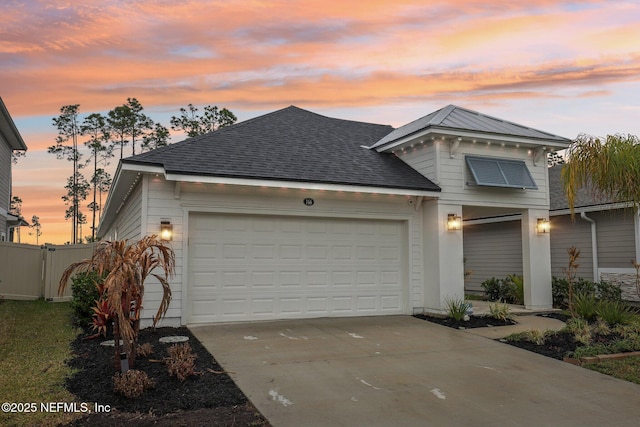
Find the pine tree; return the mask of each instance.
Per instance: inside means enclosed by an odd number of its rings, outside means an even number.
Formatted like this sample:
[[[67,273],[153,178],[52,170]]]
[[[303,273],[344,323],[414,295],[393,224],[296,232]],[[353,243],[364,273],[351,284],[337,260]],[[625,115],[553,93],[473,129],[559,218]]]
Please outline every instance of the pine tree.
[[[79,206],[80,199],[79,195],[80,189],[78,183],[78,177],[82,176],[79,172],[80,166],[80,160],[82,156],[78,149],[78,138],[80,134],[80,130],[78,122],[79,110],[79,104],[62,106],[60,110],[61,115],[53,119],[53,124],[58,128],[58,134],[55,145],[48,147],[48,152],[56,155],[57,159],[65,159],[73,163],[73,174],[69,177],[67,186],[68,192],[63,198],[70,206],[65,217],[72,220],[72,241],[74,244],[79,242],[78,228]]]

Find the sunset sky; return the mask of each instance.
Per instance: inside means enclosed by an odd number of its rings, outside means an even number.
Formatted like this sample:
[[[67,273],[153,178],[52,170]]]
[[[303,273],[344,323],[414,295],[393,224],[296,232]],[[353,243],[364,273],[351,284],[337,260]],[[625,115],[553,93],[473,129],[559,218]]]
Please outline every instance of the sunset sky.
[[[399,126],[451,103],[570,138],[585,133],[601,136],[613,133],[640,134],[640,1],[567,1],[533,0],[527,2],[466,0],[269,1],[109,0],[90,1],[4,0],[0,8],[0,94],[30,150],[13,168],[13,193],[23,199],[23,216],[39,215],[43,233],[39,242],[63,243],[71,239],[71,223],[64,220],[63,188],[72,170],[71,164],[47,153],[47,147],[54,144],[57,132],[51,122],[63,105],[80,104],[81,117],[94,112],[105,113],[135,96],[151,118],[170,128],[169,118],[189,103],[202,107],[209,104],[231,109],[240,121],[291,105],[334,117]],[[23,243],[36,243],[25,227],[20,235]],[[176,133],[171,142],[184,139]],[[82,235],[91,234],[87,224]]]

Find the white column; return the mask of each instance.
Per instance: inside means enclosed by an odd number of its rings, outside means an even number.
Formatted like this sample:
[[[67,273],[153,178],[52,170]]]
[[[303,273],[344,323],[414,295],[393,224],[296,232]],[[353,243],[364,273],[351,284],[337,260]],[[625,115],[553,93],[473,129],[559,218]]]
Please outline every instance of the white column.
[[[464,293],[463,233],[462,229],[458,230],[447,230],[447,220],[448,214],[454,214],[462,218],[462,205],[444,204],[436,200],[428,200],[423,203],[424,279],[424,308],[429,311],[441,312],[447,309],[446,299],[464,299]]]
[[[522,242],[523,264],[524,292],[525,307],[528,309],[540,309],[552,307],[552,292],[551,285],[552,277],[551,272],[550,239],[550,234],[553,230],[548,233],[538,233],[536,229],[538,218],[549,219],[549,214],[548,210],[541,210],[529,209],[522,211]]]

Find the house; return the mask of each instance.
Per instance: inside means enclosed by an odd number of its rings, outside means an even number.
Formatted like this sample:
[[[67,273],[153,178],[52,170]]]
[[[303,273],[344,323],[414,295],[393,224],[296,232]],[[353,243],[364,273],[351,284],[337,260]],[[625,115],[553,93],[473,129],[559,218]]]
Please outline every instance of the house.
[[[15,151],[23,151],[28,149],[15,125],[1,97],[0,99],[0,241],[12,241],[11,237],[13,232],[13,228],[24,224],[23,220],[9,213],[12,190],[12,153]]]
[[[566,198],[561,177],[561,164],[549,168],[550,207],[550,237],[552,276],[565,277],[568,260],[567,249],[574,246],[580,250],[578,277],[597,282],[602,280],[622,286],[624,300],[640,301],[636,286],[636,271],[631,262],[640,260],[640,219],[637,211],[630,210],[626,204],[599,198],[587,189],[581,189],[578,193],[573,217]],[[464,222],[464,234],[466,266],[471,273],[465,288],[470,292],[481,291],[481,283],[492,277],[504,277],[509,274],[522,274],[520,233],[520,215],[480,218]]]
[[[450,105],[399,128],[327,117],[293,106],[120,161],[98,230],[102,239],[135,239],[171,230],[178,271],[171,283],[173,298],[165,321],[176,324],[314,317],[398,314],[445,310],[447,300],[464,297],[463,219],[520,213],[521,254],[524,276],[526,306],[541,309],[552,306],[549,233],[537,233],[538,222],[549,223],[549,194],[546,153],[567,147],[570,140],[463,108]],[[147,285],[144,317],[152,316],[161,297],[159,285]]]

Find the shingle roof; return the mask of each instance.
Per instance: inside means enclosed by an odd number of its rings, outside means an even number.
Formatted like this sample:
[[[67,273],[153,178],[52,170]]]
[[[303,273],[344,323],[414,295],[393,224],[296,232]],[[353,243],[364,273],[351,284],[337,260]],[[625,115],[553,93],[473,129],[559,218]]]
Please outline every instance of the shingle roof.
[[[563,143],[570,143],[568,139],[562,137],[504,120],[453,105],[449,105],[441,109],[427,115],[397,129],[380,139],[373,147],[377,147],[397,140],[428,128],[444,128],[476,132],[528,138]]]
[[[124,159],[122,163],[162,165],[168,174],[200,175],[222,177],[341,184],[432,191],[440,191],[439,187],[393,155],[379,152],[362,147],[372,144],[393,130],[392,126],[365,123],[331,118],[291,106],[286,108],[174,144],[135,156]]]
[[[564,187],[561,176],[562,165],[556,165],[548,169],[549,177],[549,185],[550,207],[550,211],[568,209],[569,205],[564,191]],[[612,200],[604,198],[597,197],[587,188],[582,188],[578,191],[574,206],[575,208],[600,205],[614,203]]]

